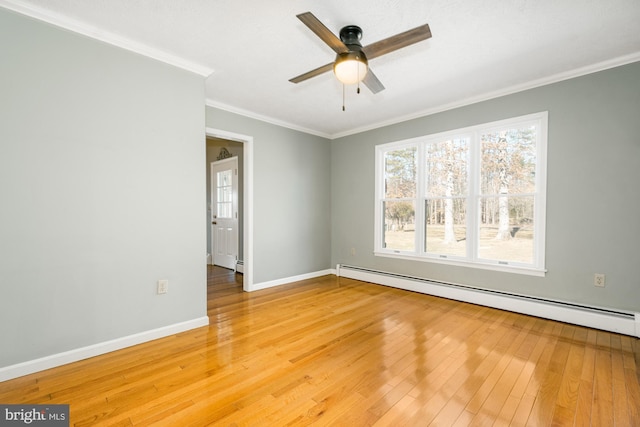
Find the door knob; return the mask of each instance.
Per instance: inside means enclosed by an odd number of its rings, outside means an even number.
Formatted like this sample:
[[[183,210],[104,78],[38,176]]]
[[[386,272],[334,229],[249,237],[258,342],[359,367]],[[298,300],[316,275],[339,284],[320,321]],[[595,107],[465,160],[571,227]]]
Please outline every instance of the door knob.
[[[212,221],[212,224],[217,224],[217,222],[216,221]]]

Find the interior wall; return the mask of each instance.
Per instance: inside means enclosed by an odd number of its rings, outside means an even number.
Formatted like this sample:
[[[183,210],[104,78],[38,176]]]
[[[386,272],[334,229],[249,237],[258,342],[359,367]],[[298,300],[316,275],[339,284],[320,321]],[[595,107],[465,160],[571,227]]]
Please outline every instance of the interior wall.
[[[640,235],[640,199],[638,191],[640,180],[640,83],[640,62],[557,83],[354,135],[332,140],[332,265],[340,263],[491,289],[640,312],[640,282],[637,269],[637,242]],[[411,138],[541,111],[549,111],[547,182],[546,277],[537,277],[418,261],[401,260],[374,256],[374,147],[379,144]],[[606,288],[594,288],[594,273],[606,273]]]
[[[203,229],[205,181],[204,106],[203,77],[0,8],[0,193],[3,199],[0,214],[0,334],[2,341],[0,368],[23,362],[183,322],[206,317],[206,236]],[[155,294],[158,279],[169,279],[169,292],[165,295]]]
[[[244,200],[244,166],[243,143],[234,141],[210,137],[206,137],[206,175],[207,209],[206,215],[207,245],[207,254],[212,254],[211,235],[211,174],[210,176],[211,163],[217,161],[223,147],[230,153],[232,157],[238,157],[238,228],[238,234],[239,238],[238,247],[238,260],[244,260],[243,255],[244,230],[243,226],[244,222],[244,212],[243,208]]]
[[[253,239],[254,283],[257,287],[262,283],[330,269],[331,243],[330,178],[330,144],[327,139],[271,124],[212,107],[206,107],[206,127],[253,137],[253,200],[254,234]]]

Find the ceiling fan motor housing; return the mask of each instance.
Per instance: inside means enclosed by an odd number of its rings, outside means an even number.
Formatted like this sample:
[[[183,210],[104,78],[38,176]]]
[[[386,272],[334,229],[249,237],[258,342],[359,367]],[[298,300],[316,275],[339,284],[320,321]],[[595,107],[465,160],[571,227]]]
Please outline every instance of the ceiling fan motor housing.
[[[340,81],[345,84],[352,84],[357,83],[363,79],[367,73],[368,67],[368,61],[366,56],[362,50],[362,46],[360,42],[362,35],[362,31],[360,27],[353,25],[343,27],[340,31],[340,40],[348,47],[348,52],[338,53],[334,64],[334,72]]]
[[[339,34],[341,41],[350,48],[352,47],[350,45],[358,46],[356,47],[362,48],[360,41],[362,37],[362,30],[360,27],[353,25],[348,25],[341,29]]]

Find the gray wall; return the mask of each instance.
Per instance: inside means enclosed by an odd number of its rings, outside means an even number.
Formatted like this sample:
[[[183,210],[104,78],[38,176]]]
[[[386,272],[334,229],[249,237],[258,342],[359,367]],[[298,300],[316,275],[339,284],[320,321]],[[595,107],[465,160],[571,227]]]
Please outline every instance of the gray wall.
[[[330,153],[331,145],[327,139],[292,130],[207,106],[206,111],[206,127],[253,137],[254,153],[253,187],[254,237],[254,284],[330,269],[331,239],[330,182],[331,160]]]
[[[0,9],[0,201],[0,367],[38,358],[206,316],[206,234],[203,228],[205,204],[204,78],[157,61]],[[169,279],[169,294],[156,296],[156,280]]]
[[[609,307],[640,311],[640,279],[638,275],[638,243],[640,236],[640,76],[640,62],[487,101],[332,141],[332,264],[341,263],[488,288]],[[374,210],[374,145],[537,112],[549,111],[546,266],[549,271],[544,278],[423,262],[399,260],[373,256]],[[595,272],[606,274],[606,287],[602,289],[592,286]],[[357,251],[355,257],[350,254],[351,247]]]

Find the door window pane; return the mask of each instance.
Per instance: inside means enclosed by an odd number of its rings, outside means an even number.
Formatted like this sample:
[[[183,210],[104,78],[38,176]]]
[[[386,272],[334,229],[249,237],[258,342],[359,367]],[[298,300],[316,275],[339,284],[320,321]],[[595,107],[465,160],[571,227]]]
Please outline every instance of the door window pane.
[[[233,177],[232,170],[231,169],[223,171],[217,173],[217,187],[216,191],[217,199],[217,218],[233,218],[233,198],[232,181]]]

